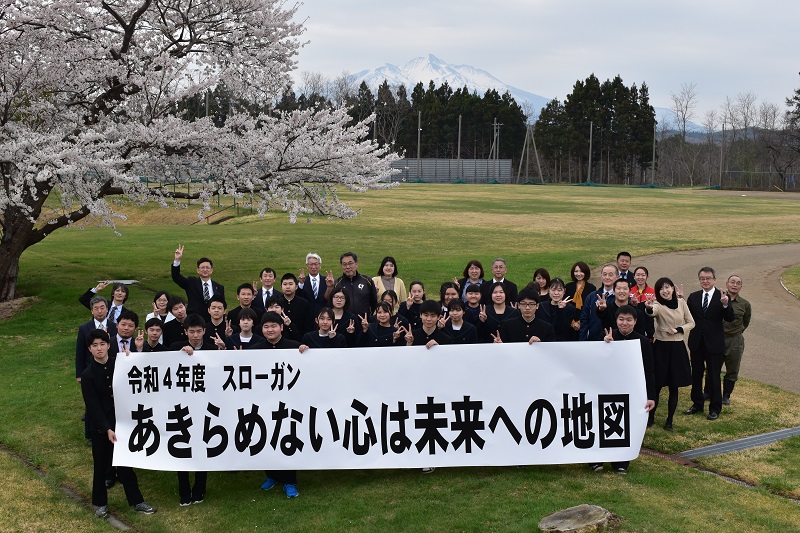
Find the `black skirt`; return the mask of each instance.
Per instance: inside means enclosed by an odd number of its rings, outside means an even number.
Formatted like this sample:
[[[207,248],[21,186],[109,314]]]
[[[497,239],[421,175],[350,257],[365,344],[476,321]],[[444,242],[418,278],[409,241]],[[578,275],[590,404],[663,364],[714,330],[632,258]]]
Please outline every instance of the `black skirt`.
[[[658,388],[665,387],[680,387],[692,385],[690,361],[684,341],[664,341],[656,340],[653,345],[654,369],[656,385]]]

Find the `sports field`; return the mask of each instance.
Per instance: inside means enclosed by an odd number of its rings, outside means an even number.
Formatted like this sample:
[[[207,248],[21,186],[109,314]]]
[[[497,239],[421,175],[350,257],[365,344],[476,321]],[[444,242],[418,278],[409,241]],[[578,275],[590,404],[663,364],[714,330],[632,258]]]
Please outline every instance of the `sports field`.
[[[351,249],[359,255],[359,271],[373,276],[385,254],[395,256],[403,280],[421,279],[435,293],[440,283],[460,275],[468,259],[479,258],[486,267],[498,256],[508,259],[508,278],[523,286],[538,266],[564,278],[576,259],[597,266],[626,249],[636,256],[680,250],[800,241],[800,204],[795,197],[703,191],[599,187],[406,184],[392,190],[345,196],[362,214],[351,222],[316,218],[291,225],[284,214],[242,216],[218,225],[187,225],[194,217],[194,207],[178,212],[131,208],[118,237],[108,228],[63,229],[24,253],[18,290],[32,299],[10,319],[0,323],[0,443],[44,470],[44,480],[13,461],[0,461],[3,478],[11,481],[0,487],[0,530],[103,530],[87,506],[72,502],[55,487],[64,483],[89,500],[91,455],[82,438],[82,401],[74,376],[75,329],[89,317],[76,298],[100,279],[135,279],[128,305],[145,315],[156,290],[180,291],[170,279],[169,268],[176,245],[184,243],[186,269],[202,254],[214,259],[215,279],[231,290],[241,283],[254,281],[262,267],[298,272],[308,251],[318,251],[326,268],[339,272],[338,255]],[[161,509],[153,516],[140,516],[128,509],[120,486],[110,490],[110,510],[139,531],[285,530],[530,531],[545,514],[580,503],[600,504],[621,516],[624,531],[694,531],[698,530],[785,531],[800,529],[800,511],[786,496],[800,497],[799,449],[796,437],[783,447],[784,455],[756,454],[741,467],[769,473],[776,481],[755,489],[731,484],[718,477],[652,457],[640,457],[625,477],[587,472],[583,465],[537,467],[440,469],[426,477],[412,470],[300,472],[300,498],[288,501],[278,492],[260,492],[261,472],[211,473],[205,503],[179,509],[175,473],[140,471],[140,484],[147,500]],[[720,418],[711,436],[705,419],[677,419],[674,433],[652,428],[644,445],[667,453],[800,424],[800,397],[750,380],[740,384],[743,400],[735,415]],[[34,512],[40,522],[28,521]]]

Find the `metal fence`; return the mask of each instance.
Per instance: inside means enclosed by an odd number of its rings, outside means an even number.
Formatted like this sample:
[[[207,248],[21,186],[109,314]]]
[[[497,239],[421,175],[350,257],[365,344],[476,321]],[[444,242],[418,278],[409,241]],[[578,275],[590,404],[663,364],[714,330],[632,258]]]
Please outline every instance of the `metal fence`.
[[[393,162],[392,167],[402,172],[392,177],[392,181],[404,181],[409,182],[420,181],[430,183],[447,183],[460,181],[470,183],[487,183],[491,182],[512,183],[515,179],[512,172],[512,163],[510,159],[491,160],[481,159],[415,159],[406,158]]]

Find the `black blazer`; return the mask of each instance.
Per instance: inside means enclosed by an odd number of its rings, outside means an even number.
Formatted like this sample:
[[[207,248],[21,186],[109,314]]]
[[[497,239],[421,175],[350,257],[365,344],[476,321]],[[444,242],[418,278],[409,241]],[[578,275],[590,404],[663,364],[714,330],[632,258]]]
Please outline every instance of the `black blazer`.
[[[193,276],[185,277],[180,273],[180,266],[173,265],[171,269],[172,280],[185,291],[187,299],[187,314],[197,314],[203,317],[206,322],[210,321],[210,317],[208,314],[207,305],[204,298],[203,293],[202,281],[197,277]],[[224,299],[224,286],[212,280],[211,285],[215,296],[220,297]]]
[[[320,275],[320,285],[318,288],[318,293],[316,298],[314,297],[310,279],[308,276],[302,288],[297,291],[297,295],[308,301],[311,305],[313,315],[317,315],[320,309],[324,307],[328,307],[328,303],[324,296],[327,289],[326,281],[324,276]]]
[[[690,350],[694,351],[704,346],[706,351],[712,353],[724,353],[725,349],[723,320],[730,322],[735,319],[735,314],[731,305],[724,309],[721,303],[721,290],[716,289],[711,298],[706,312],[704,314],[702,308],[703,290],[691,293],[687,299],[688,308],[695,322],[695,327],[690,331],[688,342]]]
[[[265,312],[264,299],[264,288],[257,290],[253,302],[251,303],[251,307],[258,312],[259,310],[262,314]],[[272,295],[282,295],[283,293],[277,289],[273,285]]]
[[[81,325],[79,328],[76,341],[76,357],[75,361],[76,373],[76,378],[79,378],[83,372],[89,365],[93,359],[86,342],[87,335],[97,327],[95,327],[94,318],[88,322]],[[107,320],[107,332],[111,338],[116,337],[116,328],[114,324]]]

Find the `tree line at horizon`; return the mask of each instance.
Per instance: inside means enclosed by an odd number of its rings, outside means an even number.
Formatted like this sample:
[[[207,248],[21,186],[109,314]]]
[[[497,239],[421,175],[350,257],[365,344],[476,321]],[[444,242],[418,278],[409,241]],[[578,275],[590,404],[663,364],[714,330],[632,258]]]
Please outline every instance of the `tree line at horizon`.
[[[777,175],[777,185],[783,189],[790,188],[800,154],[798,135],[798,95],[786,100],[789,110],[783,115],[777,105],[758,101],[751,92],[726,99],[719,111],[707,112],[701,119],[704,132],[687,131],[687,123],[696,118],[693,110],[697,98],[694,84],[685,84],[672,95],[674,120],[657,123],[647,84],[626,86],[620,76],[601,82],[594,74],[575,82],[572,92],[562,100],[553,99],[540,111],[533,130],[544,181],[575,183],[588,181],[612,184],[652,184],[653,141],[656,145],[655,185],[668,186],[719,185],[728,188],[772,188],[759,175]],[[300,86],[287,85],[272,109],[278,113],[319,107],[335,107],[339,101],[347,107],[354,123],[375,114],[375,121],[370,125],[367,137],[403,156],[417,158],[417,124],[421,112],[420,152],[421,158],[486,159],[492,156],[494,119],[499,123],[499,158],[512,159],[515,171],[519,167],[526,138],[526,124],[534,112],[527,104],[519,105],[510,94],[489,90],[482,95],[466,87],[454,89],[448,84],[417,83],[409,94],[404,85],[391,86],[385,78],[374,94],[365,81],[357,85],[347,73],[328,81],[322,74],[303,72]],[[233,101],[223,88],[217,87],[211,94],[209,111],[217,120],[222,120]],[[206,96],[197,94],[180,106],[186,118],[204,116]],[[536,168],[530,150],[526,168]],[[524,178],[538,182],[536,171]],[[461,141],[459,149],[459,115],[461,119]],[[590,133],[591,129],[591,165],[589,169]]]

